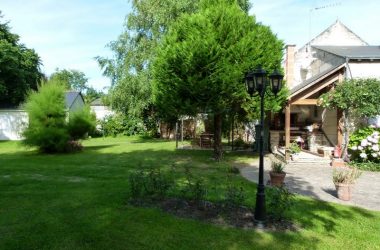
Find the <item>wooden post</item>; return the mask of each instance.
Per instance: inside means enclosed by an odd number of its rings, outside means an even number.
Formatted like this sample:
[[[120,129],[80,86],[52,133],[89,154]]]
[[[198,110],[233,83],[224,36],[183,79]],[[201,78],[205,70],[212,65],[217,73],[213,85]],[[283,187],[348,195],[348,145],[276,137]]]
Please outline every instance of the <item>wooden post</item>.
[[[289,160],[290,158],[289,152],[286,150],[289,148],[290,144],[290,113],[291,115],[290,108],[290,104],[287,104],[286,108],[285,109],[285,156],[286,160]]]
[[[343,137],[343,124],[341,122],[342,116],[343,118],[343,114],[342,110],[338,109],[337,110],[337,145],[338,147],[342,147]]]
[[[181,117],[181,143],[183,146],[183,130],[184,132],[183,126],[184,122],[183,124],[183,117]]]
[[[176,145],[176,149],[178,149],[178,122],[176,122],[175,127],[175,135]]]

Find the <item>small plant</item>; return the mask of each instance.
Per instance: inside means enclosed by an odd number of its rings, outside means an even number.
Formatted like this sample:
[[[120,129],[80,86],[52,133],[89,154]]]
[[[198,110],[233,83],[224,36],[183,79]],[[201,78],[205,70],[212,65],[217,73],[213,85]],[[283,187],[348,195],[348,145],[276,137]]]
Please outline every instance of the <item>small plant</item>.
[[[284,164],[283,164],[279,162],[272,162],[271,167],[272,172],[275,173],[284,173],[284,168],[285,168]]]
[[[357,178],[358,179],[360,177],[361,173],[358,169],[354,168],[347,169],[343,169],[339,170],[335,168],[333,171],[333,182],[336,184],[340,183],[343,184],[354,184]]]
[[[186,168],[186,183],[184,187],[181,191],[182,195],[185,199],[189,199],[199,204],[197,205],[203,206],[203,204],[207,194],[207,189],[203,179],[198,178],[194,178],[191,174],[189,168]]]
[[[294,203],[294,194],[292,194],[285,186],[281,186],[279,187],[275,187],[267,188],[266,190],[267,200],[268,212],[269,216],[273,218],[275,220],[281,220],[286,218],[286,212],[290,210]]]
[[[226,190],[224,202],[227,208],[235,208],[241,206],[244,202],[246,198],[246,194],[243,188],[244,187],[236,187],[232,185],[229,185]]]
[[[161,169],[152,169],[147,172],[140,171],[135,173],[130,174],[129,179],[130,187],[130,191],[131,197],[135,199],[138,198],[142,198],[161,199],[166,196],[170,188],[173,186],[174,182],[172,178],[167,174],[162,173]]]
[[[227,168],[227,172],[233,174],[239,174],[240,172],[239,168],[234,166],[228,166]]]
[[[301,152],[301,149],[297,143],[298,142],[292,142],[289,147],[289,149],[288,149],[291,154],[297,154]]]
[[[136,199],[141,198],[144,196],[144,188],[145,176],[143,171],[141,169],[140,171],[134,172],[129,175],[129,183],[130,195],[132,199]]]

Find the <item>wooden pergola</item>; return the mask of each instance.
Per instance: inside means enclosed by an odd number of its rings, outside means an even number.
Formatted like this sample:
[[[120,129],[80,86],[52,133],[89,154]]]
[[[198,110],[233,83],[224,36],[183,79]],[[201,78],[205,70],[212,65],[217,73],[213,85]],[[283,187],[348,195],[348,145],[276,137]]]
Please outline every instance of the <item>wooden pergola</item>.
[[[317,105],[318,101],[317,95],[322,91],[326,92],[334,88],[335,84],[342,82],[344,80],[345,72],[345,68],[346,64],[344,63],[334,68],[316,75],[308,80],[292,89],[285,108],[285,147],[289,149],[291,137],[291,110],[292,106],[299,105]],[[342,137],[342,132],[337,125],[338,129],[337,134],[338,141],[338,145],[341,145],[343,136]],[[341,116],[341,113],[338,109],[337,118],[337,124],[339,124],[339,120]],[[289,154],[286,150],[286,159],[289,159]]]

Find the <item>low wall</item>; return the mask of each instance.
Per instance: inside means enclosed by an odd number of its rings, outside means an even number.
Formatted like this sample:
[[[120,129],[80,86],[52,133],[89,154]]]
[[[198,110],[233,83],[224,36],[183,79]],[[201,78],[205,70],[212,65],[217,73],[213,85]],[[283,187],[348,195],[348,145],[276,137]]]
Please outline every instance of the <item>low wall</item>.
[[[22,110],[0,110],[0,140],[21,140],[22,138],[21,134],[23,129],[27,126],[28,122],[28,116],[26,112]]]

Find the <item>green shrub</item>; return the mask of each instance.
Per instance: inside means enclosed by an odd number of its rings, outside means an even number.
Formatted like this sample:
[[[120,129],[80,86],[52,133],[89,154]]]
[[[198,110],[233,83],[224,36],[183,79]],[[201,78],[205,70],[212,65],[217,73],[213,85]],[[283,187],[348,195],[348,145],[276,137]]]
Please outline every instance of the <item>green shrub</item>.
[[[141,170],[137,172],[130,174],[129,179],[129,185],[131,198],[135,199],[139,198],[146,199],[146,198],[153,199],[161,199],[167,196],[169,189],[174,185],[174,181],[169,174],[165,174],[159,169],[152,169],[145,172]]]
[[[103,132],[105,136],[115,136],[121,134],[130,136],[131,135],[141,134],[146,131],[145,130],[144,125],[141,119],[137,118],[129,117],[127,117],[121,114],[115,114],[117,115],[113,115],[107,116],[103,121],[102,120],[100,125],[101,125]]]
[[[354,167],[361,170],[367,171],[380,172],[380,163],[368,162],[350,162],[350,166]]]
[[[240,206],[243,205],[244,202],[246,198],[246,194],[243,188],[244,187],[236,187],[231,184],[227,187],[224,200],[224,204],[225,204],[227,208],[235,208]]]
[[[182,197],[188,200],[191,200],[197,203],[199,204],[197,205],[203,206],[207,193],[207,188],[202,178],[194,178],[189,169],[190,168],[185,168],[186,174],[186,179],[185,186],[179,191],[182,195]]]
[[[266,188],[266,193],[268,210],[268,214],[272,219],[277,220],[281,220],[286,218],[286,212],[290,210],[294,203],[294,194],[293,194],[284,186],[280,186],[282,187],[272,187]]]
[[[297,154],[301,152],[301,149],[297,143],[298,142],[292,142],[289,147],[288,152],[289,150],[290,154]]]
[[[73,140],[84,139],[88,134],[89,133],[94,131],[95,130],[96,122],[96,117],[94,113],[92,113],[89,106],[85,106],[84,108],[73,112],[69,114],[68,131],[70,136]]]
[[[48,153],[61,152],[65,152],[69,136],[66,124],[65,99],[63,86],[57,82],[51,81],[48,83],[42,84],[39,88],[38,92],[33,91],[30,93],[24,106],[29,116],[29,125],[23,132],[23,136],[25,137],[24,144],[38,147],[40,151]]]
[[[353,133],[350,137],[349,147],[350,159],[357,163],[365,163],[363,162],[372,163],[380,163],[380,149],[379,145],[380,135],[380,129],[372,126],[363,128],[359,129]]]

